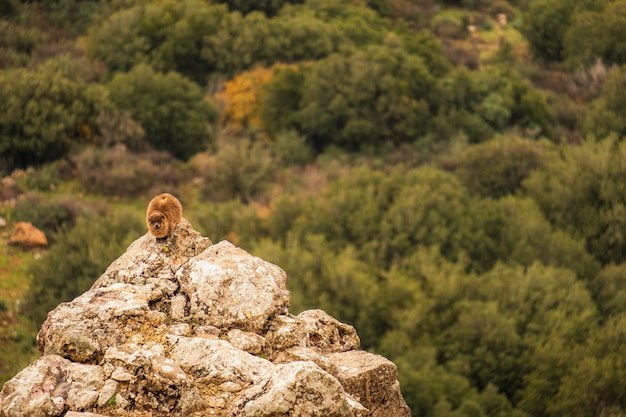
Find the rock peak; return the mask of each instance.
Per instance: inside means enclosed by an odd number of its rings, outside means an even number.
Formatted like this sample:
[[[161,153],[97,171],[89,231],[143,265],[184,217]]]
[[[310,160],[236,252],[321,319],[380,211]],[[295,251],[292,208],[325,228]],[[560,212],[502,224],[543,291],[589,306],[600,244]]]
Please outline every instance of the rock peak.
[[[0,417],[45,416],[87,417],[112,416],[348,416],[409,417],[410,412],[400,392],[395,365],[385,358],[359,350],[360,342],[354,327],[338,321],[321,310],[309,310],[296,315],[290,314],[285,272],[277,266],[254,256],[226,241],[215,244],[195,231],[187,220],[183,218],[169,237],[157,240],[150,232],[139,238],[97,279],[90,290],[50,312],[39,333],[37,342],[43,356],[6,383],[0,393]]]

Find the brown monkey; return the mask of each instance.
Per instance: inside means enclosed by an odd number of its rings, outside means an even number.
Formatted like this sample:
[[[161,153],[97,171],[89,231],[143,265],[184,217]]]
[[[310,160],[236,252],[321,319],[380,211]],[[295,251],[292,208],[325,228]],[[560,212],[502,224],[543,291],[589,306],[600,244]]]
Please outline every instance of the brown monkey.
[[[164,238],[169,236],[181,219],[183,214],[181,202],[175,197],[168,193],[163,193],[153,198],[148,205],[146,216],[146,221],[149,231],[157,238]]]

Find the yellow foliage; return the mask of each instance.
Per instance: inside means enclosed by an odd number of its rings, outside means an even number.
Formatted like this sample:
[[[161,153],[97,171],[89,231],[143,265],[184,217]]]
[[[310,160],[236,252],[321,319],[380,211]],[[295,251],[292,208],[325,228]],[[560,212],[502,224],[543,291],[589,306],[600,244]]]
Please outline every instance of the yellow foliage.
[[[237,76],[225,83],[225,87],[223,91],[216,94],[216,99],[224,103],[224,107],[220,119],[220,124],[223,125],[229,124],[237,129],[253,129],[258,131],[263,129],[262,123],[259,116],[259,108],[260,98],[264,86],[272,79],[274,72],[277,68],[286,68],[287,64],[276,64],[270,68],[260,67],[247,71]]]

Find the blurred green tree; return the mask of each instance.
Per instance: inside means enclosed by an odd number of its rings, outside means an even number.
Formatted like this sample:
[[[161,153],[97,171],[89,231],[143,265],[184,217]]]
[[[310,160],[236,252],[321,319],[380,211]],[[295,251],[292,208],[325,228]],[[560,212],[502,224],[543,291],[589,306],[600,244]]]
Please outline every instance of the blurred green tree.
[[[246,0],[220,0],[221,3],[226,3],[231,11],[237,10],[243,14],[249,13],[253,11],[262,11],[269,17],[276,15],[284,5],[292,3],[295,4],[303,3],[305,0],[256,0],[252,1]]]
[[[599,139],[607,136],[612,133],[622,136],[626,135],[626,117],[624,117],[622,110],[626,104],[626,97],[624,96],[622,87],[626,81],[626,70],[622,67],[616,66],[611,69],[603,83],[599,97],[589,103],[579,123],[582,133],[586,135],[592,135]]]
[[[496,215],[502,219],[502,225],[498,232],[498,240],[500,248],[500,260],[509,264],[518,264],[527,267],[538,261],[545,265],[570,269],[575,272],[580,279],[588,280],[595,276],[600,268],[599,263],[586,251],[584,238],[575,238],[552,225],[547,219],[535,201],[527,197],[519,197],[509,196],[497,201]]]
[[[604,267],[593,279],[589,284],[590,290],[593,295],[599,310],[605,319],[626,313],[626,264],[610,264]]]
[[[602,328],[598,330],[578,352],[580,359],[572,363],[569,371],[563,379],[560,389],[548,407],[550,415],[556,417],[565,416],[580,417],[592,415],[622,415],[626,410],[626,366],[624,366],[624,347],[626,343],[626,315],[620,314],[610,319]]]
[[[133,119],[140,123],[145,132],[145,140],[157,150],[166,150],[179,159],[186,160],[196,153],[205,149],[213,137],[208,125],[216,119],[216,112],[203,95],[199,86],[175,72],[161,73],[157,72],[147,65],[140,64],[127,73],[118,73],[108,86],[111,100],[121,108],[129,112]]]
[[[608,65],[626,63],[626,44],[624,40],[626,33],[626,16],[626,0],[608,0],[598,1],[593,10],[582,10],[573,14],[570,25],[564,35],[564,54],[567,66],[573,70],[590,67],[599,59]]]
[[[384,46],[375,46],[346,55],[336,54],[315,63],[309,68],[302,69],[302,79],[292,70],[280,71],[267,87],[270,102],[281,107],[260,114],[265,126],[278,130],[295,128],[302,133],[319,152],[331,144],[351,150],[383,147],[413,140],[426,131],[430,112],[428,101],[434,80],[420,58],[406,53],[403,49]],[[266,119],[276,112],[287,113],[280,118],[282,124]],[[278,100],[286,95],[289,101],[281,106]],[[296,101],[298,108],[288,107]]]
[[[203,194],[212,200],[227,201],[237,198],[247,203],[260,194],[271,184],[276,168],[276,160],[267,143],[244,136],[222,136],[217,142],[218,148],[210,164],[206,167],[205,182],[202,188]]]
[[[6,173],[16,168],[24,168],[30,165],[35,165],[65,157],[72,148],[80,144],[88,144],[97,142],[98,124],[97,119],[102,110],[112,107],[107,97],[106,91],[101,85],[85,83],[81,80],[71,80],[59,72],[43,68],[35,71],[21,70],[17,69],[0,73],[0,96],[4,98],[0,102],[0,172]]]
[[[220,73],[229,77],[238,72],[260,64],[268,66],[274,63],[319,59],[339,50],[381,41],[389,28],[389,23],[379,17],[373,11],[361,6],[341,6],[353,12],[328,15],[321,11],[326,8],[292,7],[286,12],[270,18],[261,11],[253,10],[244,14],[237,10],[230,12],[225,4],[211,4],[198,0],[186,0],[178,2],[153,2],[141,3],[116,11],[90,27],[86,50],[89,57],[103,60],[112,71],[128,71],[137,64],[144,63],[162,71],[174,70],[189,77],[200,84],[204,84],[212,73]]]
[[[626,183],[622,180],[626,174],[626,143],[619,141],[613,136],[600,141],[589,139],[584,141],[579,145],[562,145],[557,152],[551,152],[545,155],[540,168],[534,171],[524,183],[525,190],[538,204],[550,222],[575,237],[584,239],[587,250],[604,265],[610,263],[623,263],[626,259],[626,205],[623,198],[626,193]]]
[[[199,0],[186,0],[178,2],[149,2],[129,5],[130,7],[118,10],[90,27],[86,45],[87,56],[103,61],[113,71],[128,71],[136,65],[143,63],[162,71],[176,70],[199,82],[205,83],[208,73],[216,69],[202,59],[204,38],[216,35],[229,15],[226,5],[211,5]]]
[[[540,157],[544,152],[546,145],[538,142],[521,138],[517,136],[500,136],[488,141],[467,147],[451,163],[455,174],[470,191],[484,197],[498,198],[507,195],[516,193],[522,183],[539,164]]]
[[[482,142],[491,138],[497,133],[513,126],[532,130],[537,129],[540,135],[551,137],[551,112],[543,93],[535,89],[514,70],[502,67],[490,67],[480,71],[475,72],[460,68],[450,72],[438,80],[433,99],[433,111],[436,115],[432,133],[442,140],[446,140],[460,133],[464,134],[470,143]]]
[[[528,8],[523,15],[523,20],[522,31],[529,43],[531,49],[535,56],[546,61],[561,61],[563,58],[563,38],[565,33],[570,25],[571,17],[575,9],[576,0],[540,0],[531,2]]]

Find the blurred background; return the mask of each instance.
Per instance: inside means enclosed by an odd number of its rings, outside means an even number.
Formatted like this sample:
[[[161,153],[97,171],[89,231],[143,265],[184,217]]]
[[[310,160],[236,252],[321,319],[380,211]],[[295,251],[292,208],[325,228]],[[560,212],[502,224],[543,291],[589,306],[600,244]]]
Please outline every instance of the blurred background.
[[[155,194],[166,191],[178,196],[193,227],[216,242],[225,239],[287,270],[293,313],[316,307],[357,328],[364,349],[387,356],[398,365],[402,391],[415,417],[625,416],[626,404],[626,175],[626,0],[81,0],[0,0],[0,349],[0,385],[38,356],[34,338],[48,311],[86,291],[112,261],[145,231],[145,207]]]

